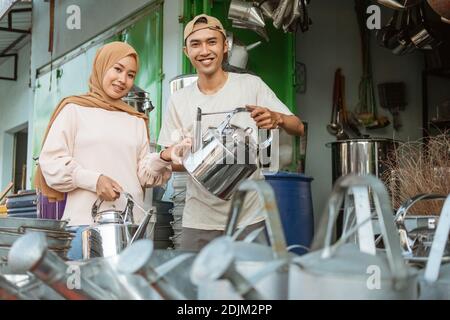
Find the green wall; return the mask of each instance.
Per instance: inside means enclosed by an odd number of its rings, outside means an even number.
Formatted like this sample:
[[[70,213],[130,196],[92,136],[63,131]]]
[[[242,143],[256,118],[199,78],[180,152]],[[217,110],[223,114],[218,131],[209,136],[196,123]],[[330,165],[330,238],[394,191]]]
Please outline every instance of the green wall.
[[[294,114],[297,111],[295,99],[296,95],[295,86],[295,35],[291,33],[286,34],[281,30],[274,28],[270,19],[266,19],[266,29],[271,41],[267,42],[255,32],[249,30],[237,29],[231,27],[231,20],[228,19],[228,11],[230,4],[230,0],[185,0],[184,7],[184,23],[186,23],[195,16],[202,13],[206,13],[216,17],[221,21],[227,31],[231,31],[240,40],[247,45],[260,41],[264,42],[260,46],[250,51],[248,68],[262,78],[277,95],[290,109]],[[192,68],[188,59],[184,57],[183,66],[183,73],[189,73],[196,72]]]

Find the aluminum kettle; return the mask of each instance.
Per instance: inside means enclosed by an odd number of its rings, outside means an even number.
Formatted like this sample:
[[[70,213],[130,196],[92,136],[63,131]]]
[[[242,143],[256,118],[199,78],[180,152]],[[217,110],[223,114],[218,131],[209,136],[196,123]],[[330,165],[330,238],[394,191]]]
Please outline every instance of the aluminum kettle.
[[[145,234],[146,229],[154,210],[150,209],[148,212],[138,207],[145,212],[145,216],[139,225],[134,223],[133,214],[133,208],[136,203],[128,193],[124,193],[127,199],[126,209],[122,211],[114,209],[110,209],[99,212],[99,208],[103,201],[97,198],[92,207],[92,215],[95,223],[82,231],[82,247],[83,259],[88,259],[96,257],[108,257],[116,255],[136,240],[142,238]]]
[[[254,173],[258,168],[258,160],[259,151],[270,146],[272,139],[271,133],[263,143],[257,143],[252,136],[252,129],[248,127],[244,129],[230,124],[231,119],[238,113],[245,112],[250,112],[245,108],[237,108],[231,111],[224,112],[204,113],[198,107],[196,122],[194,132],[194,139],[191,151],[184,157],[183,164],[187,171],[194,180],[215,196],[223,200],[229,200],[240,183]],[[216,128],[210,128],[202,137],[202,127],[201,125],[202,115],[226,114],[225,120]]]

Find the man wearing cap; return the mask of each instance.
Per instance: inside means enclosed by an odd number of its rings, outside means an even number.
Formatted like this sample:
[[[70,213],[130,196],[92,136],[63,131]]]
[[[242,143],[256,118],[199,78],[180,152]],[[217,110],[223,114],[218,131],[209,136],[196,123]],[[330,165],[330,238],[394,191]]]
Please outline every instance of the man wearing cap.
[[[222,69],[222,63],[228,51],[228,44],[226,40],[226,33],[220,21],[213,17],[203,14],[196,17],[186,25],[184,32],[184,51],[197,71],[198,81],[176,92],[170,97],[157,144],[167,147],[182,139],[184,134],[188,133],[192,136],[198,106],[205,112],[220,112],[229,111],[239,107],[246,107],[252,112],[246,113],[238,113],[233,119],[232,123],[242,128],[252,127],[254,134],[260,129],[269,129],[282,128],[288,133],[294,135],[303,135],[303,123],[280,101],[269,87],[257,76],[227,72]],[[183,228],[181,238],[181,249],[188,250],[199,250],[213,239],[223,234],[227,220],[231,202],[217,198],[189,177],[187,184],[186,201],[183,216]],[[255,192],[251,192],[246,195],[237,228],[242,227],[242,223],[256,212],[261,212],[262,205],[259,201]],[[204,133],[209,127],[217,127],[224,119],[223,113],[213,116],[206,116],[202,118],[202,128]],[[254,230],[264,226],[264,216],[257,215],[241,235],[244,236]],[[265,179],[258,169],[249,179]],[[173,170],[178,171],[184,171],[183,167],[174,165]]]

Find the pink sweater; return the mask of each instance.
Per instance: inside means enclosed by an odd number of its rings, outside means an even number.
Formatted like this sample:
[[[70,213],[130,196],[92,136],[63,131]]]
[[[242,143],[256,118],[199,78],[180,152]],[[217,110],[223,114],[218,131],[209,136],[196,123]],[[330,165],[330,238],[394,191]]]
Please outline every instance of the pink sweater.
[[[68,193],[66,208],[62,219],[69,219],[69,225],[89,225],[93,223],[91,212],[92,205],[97,200],[96,185],[100,174],[106,175],[119,183],[125,191],[131,194],[135,200],[142,205],[144,196],[142,186],[156,186],[166,183],[171,175],[171,167],[169,162],[161,160],[158,153],[150,153],[146,133],[145,122],[141,119],[123,112],[108,111],[103,109],[84,107],[74,104],[68,104],[55,119],[39,157],[39,163],[44,177],[48,185],[56,190]],[[126,198],[122,196],[114,202],[105,202],[101,205],[100,210],[114,207],[120,210],[124,209],[126,202]],[[134,212],[135,223],[142,219],[143,213],[135,207]]]

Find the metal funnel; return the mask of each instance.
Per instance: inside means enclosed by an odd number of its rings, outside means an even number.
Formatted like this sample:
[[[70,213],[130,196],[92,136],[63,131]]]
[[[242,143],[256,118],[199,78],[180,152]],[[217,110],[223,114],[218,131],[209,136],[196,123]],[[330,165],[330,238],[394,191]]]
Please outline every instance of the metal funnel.
[[[239,0],[232,0],[230,5],[228,17],[229,19],[234,20],[242,21],[258,27],[265,27],[264,17],[262,13],[260,8],[256,7],[250,2],[246,2]]]

